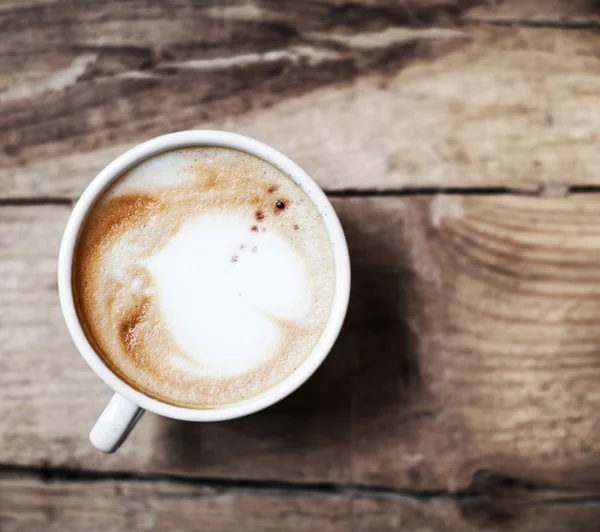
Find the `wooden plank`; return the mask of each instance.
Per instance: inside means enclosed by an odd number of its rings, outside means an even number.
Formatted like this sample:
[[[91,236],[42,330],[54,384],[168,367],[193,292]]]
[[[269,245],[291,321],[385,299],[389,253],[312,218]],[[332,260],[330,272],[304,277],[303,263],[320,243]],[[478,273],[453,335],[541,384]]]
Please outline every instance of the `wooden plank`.
[[[233,492],[164,483],[141,483],[111,482],[85,483],[43,483],[30,480],[5,480],[0,483],[0,527],[3,532],[38,532],[53,530],[80,532],[101,530],[107,532],[148,530],[161,531],[185,530],[222,531],[238,532],[242,526],[244,530],[270,532],[308,530],[330,531],[347,530],[350,518],[348,500],[342,497],[297,496],[277,493],[261,495],[243,491]]]
[[[416,532],[463,532],[478,531],[497,532],[509,530],[517,532],[591,532],[597,530],[597,524],[600,517],[600,510],[596,504],[583,502],[572,504],[540,505],[497,505],[479,501],[464,502],[456,504],[445,500],[440,500],[426,504],[414,504],[385,500],[361,500],[355,502],[353,509],[355,513],[355,530],[379,532],[394,532],[398,530]]]
[[[0,481],[0,525],[3,532],[45,532],[52,529],[67,532],[142,530],[166,531],[177,530],[237,531],[241,528],[250,531],[346,531],[383,532],[400,530],[404,532],[485,531],[491,532],[509,529],[516,532],[572,532],[595,531],[600,517],[600,506],[597,502],[573,501],[567,504],[547,505],[543,504],[497,505],[477,499],[460,503],[445,497],[423,501],[409,497],[390,495],[383,497],[301,491],[235,489],[231,490],[215,489],[192,485],[142,481],[138,482],[102,481],[92,483],[72,482],[42,482],[31,479],[5,479]]]
[[[154,135],[185,128],[212,127],[240,132],[265,140],[296,158],[327,189],[389,189],[431,187],[505,187],[534,190],[550,185],[597,185],[598,94],[600,90],[600,39],[590,31],[465,26],[473,2],[453,0],[384,1],[349,4],[335,2],[241,3],[233,5],[196,7],[190,2],[148,4],[144,2],[45,3],[7,4],[0,13],[0,197],[75,197],[104,165],[127,148]],[[505,2],[497,9],[517,9],[521,2]]]
[[[0,300],[0,462],[105,470],[130,470],[202,476],[390,486],[415,490],[452,490],[468,488],[483,470],[560,488],[598,490],[600,441],[595,437],[596,414],[600,406],[600,368],[598,316],[600,311],[597,265],[600,261],[600,212],[596,195],[561,198],[440,196],[433,198],[350,198],[334,200],[348,235],[353,265],[353,289],[348,319],[339,341],[326,363],[304,387],[280,404],[251,417],[215,424],[184,423],[147,415],[118,454],[107,457],[91,449],[86,434],[111,394],[78,356],[67,335],[58,308],[55,277],[56,253],[69,208],[62,206],[0,208],[0,264],[4,284]]]

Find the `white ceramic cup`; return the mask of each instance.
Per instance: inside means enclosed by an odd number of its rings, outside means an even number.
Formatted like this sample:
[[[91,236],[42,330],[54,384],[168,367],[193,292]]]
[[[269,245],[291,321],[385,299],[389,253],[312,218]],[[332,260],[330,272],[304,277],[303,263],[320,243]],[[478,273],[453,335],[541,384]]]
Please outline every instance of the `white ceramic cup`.
[[[293,161],[272,147],[251,138],[227,132],[206,130],[191,130],[165,135],[152,139],[124,153],[100,172],[83,193],[68,221],[61,244],[58,268],[58,286],[61,305],[68,329],[80,353],[94,371],[115,393],[90,433],[91,443],[100,450],[109,453],[118,449],[145,410],[174,419],[205,422],[232,419],[253,413],[272,405],[295,390],[306,381],[325,359],[337,338],[346,314],[350,289],[350,262],[344,233],[335,211],[326,196],[311,178]],[[239,150],[261,158],[284,172],[303,189],[323,218],[332,244],[335,264],[335,294],[329,319],[321,336],[312,351],[298,368],[277,385],[249,399],[221,407],[202,410],[169,405],[136,390],[123,381],[108,368],[86,338],[76,312],[72,289],[72,274],[74,253],[80,229],[95,201],[109,185],[126,171],[144,160],[165,151],[192,146],[216,146]]]

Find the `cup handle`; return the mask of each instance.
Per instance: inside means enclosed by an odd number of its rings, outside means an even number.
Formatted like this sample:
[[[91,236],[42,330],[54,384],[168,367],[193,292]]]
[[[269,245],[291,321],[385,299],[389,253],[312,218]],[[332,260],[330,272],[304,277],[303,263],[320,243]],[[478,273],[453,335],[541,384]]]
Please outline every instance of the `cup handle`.
[[[144,412],[144,410],[119,394],[115,393],[97,421],[90,433],[89,437],[92,444],[99,450],[105,453],[113,453],[120,447]]]

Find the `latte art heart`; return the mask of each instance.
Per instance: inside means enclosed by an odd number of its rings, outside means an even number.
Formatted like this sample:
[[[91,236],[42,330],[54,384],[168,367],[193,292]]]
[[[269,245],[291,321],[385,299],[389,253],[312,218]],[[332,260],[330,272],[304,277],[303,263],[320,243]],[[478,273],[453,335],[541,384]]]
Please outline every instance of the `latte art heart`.
[[[211,212],[184,226],[163,250],[148,261],[148,267],[153,276],[157,298],[166,325],[177,344],[197,366],[190,365],[204,375],[225,376],[241,375],[256,368],[277,354],[285,335],[283,322],[303,319],[310,310],[309,290],[310,282],[309,274],[302,258],[276,231],[249,234],[248,229],[252,224],[251,218]]]
[[[286,175],[262,160],[234,150],[204,147],[175,150],[149,159],[123,175],[97,202],[83,226],[75,256],[73,286],[79,315],[88,337],[108,366],[136,389],[167,403],[199,408],[231,404],[269,389],[290,374],[309,355],[327,322],[333,298],[335,276],[331,245],[322,218],[303,191]]]

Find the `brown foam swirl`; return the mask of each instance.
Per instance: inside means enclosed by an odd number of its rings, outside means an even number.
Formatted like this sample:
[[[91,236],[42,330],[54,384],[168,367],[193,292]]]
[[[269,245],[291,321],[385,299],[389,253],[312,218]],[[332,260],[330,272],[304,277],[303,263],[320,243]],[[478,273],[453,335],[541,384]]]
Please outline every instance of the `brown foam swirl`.
[[[333,259],[328,235],[319,214],[304,193],[287,176],[264,161],[236,151],[218,148],[186,148],[158,156],[126,173],[104,194],[91,211],[80,234],[74,262],[73,288],[78,313],[88,338],[108,366],[123,379],[140,391],[167,403],[194,408],[209,408],[234,403],[257,394],[275,385],[292,372],[308,355],[317,341],[328,318],[333,297],[334,276]],[[201,365],[183,351],[166,325],[157,298],[153,278],[143,262],[160,252],[184,225],[212,212],[245,214],[249,216],[248,234],[275,231],[285,239],[305,262],[310,279],[311,301],[308,314],[299,320],[285,320],[271,316],[282,334],[276,354],[252,370],[240,375],[223,377],[205,374]],[[240,248],[230,259],[235,263],[243,253],[260,254],[259,246],[247,246],[240,241]],[[160,164],[169,158],[173,159],[174,164]]]

